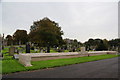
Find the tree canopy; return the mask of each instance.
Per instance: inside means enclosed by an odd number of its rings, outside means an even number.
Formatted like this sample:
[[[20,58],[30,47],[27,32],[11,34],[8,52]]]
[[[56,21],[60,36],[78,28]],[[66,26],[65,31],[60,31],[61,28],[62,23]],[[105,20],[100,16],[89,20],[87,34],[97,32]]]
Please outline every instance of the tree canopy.
[[[108,48],[108,42],[105,38],[104,40],[100,39],[94,39],[90,38],[89,40],[84,43],[87,49],[90,50],[107,50]]]
[[[16,31],[13,35],[14,44],[26,44],[27,40],[28,42],[28,38],[27,31],[25,30],[16,30]]]
[[[6,37],[7,43],[7,45],[12,45],[13,43],[13,39],[11,35],[7,35]]]
[[[44,47],[49,46],[47,45],[51,46],[60,45],[63,43],[62,34],[63,36],[63,31],[62,31],[60,26],[59,25],[59,24],[54,21],[50,20],[50,19],[46,17],[42,19],[42,20],[34,22],[33,25],[32,25],[30,30],[31,30],[29,34],[29,37],[31,42],[39,44],[39,46]]]

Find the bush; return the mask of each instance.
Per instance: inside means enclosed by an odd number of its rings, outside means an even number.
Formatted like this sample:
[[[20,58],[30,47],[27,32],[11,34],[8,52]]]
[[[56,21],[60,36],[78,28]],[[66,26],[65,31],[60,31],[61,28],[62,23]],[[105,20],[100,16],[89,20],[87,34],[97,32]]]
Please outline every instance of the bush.
[[[99,51],[108,50],[108,48],[103,42],[102,40],[98,45],[96,49],[96,51]]]

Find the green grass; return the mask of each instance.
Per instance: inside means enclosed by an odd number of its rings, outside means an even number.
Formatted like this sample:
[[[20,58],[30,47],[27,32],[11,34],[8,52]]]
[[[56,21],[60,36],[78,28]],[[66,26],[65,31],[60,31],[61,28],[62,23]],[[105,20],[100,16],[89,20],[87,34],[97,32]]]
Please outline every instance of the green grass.
[[[50,53],[58,53],[58,52],[52,49],[51,48]]]
[[[52,50],[51,48],[50,53],[59,53],[53,49]],[[69,52],[69,50],[65,50],[62,52]]]
[[[9,49],[10,48],[4,48],[4,50],[2,50],[2,53],[4,57],[3,61],[4,60],[9,60],[13,59],[13,57],[8,55],[10,54],[8,53]]]
[[[0,51],[4,54],[9,52],[9,48],[4,48],[4,50]]]
[[[2,71],[3,73],[1,74],[14,73],[12,72],[26,71],[35,70],[39,69],[48,68],[60,66],[70,65],[71,64],[75,64],[87,62],[99,60],[104,59],[110,58],[117,57],[117,55],[109,55],[111,54],[107,55],[108,54],[104,55],[95,56],[85,57],[79,57],[75,58],[61,59],[50,60],[42,61],[33,61],[31,62],[33,66],[29,67],[24,67],[21,63],[20,65],[18,61],[13,59],[9,60],[3,60],[2,63]]]
[[[64,50],[64,52],[69,52],[69,50]]]

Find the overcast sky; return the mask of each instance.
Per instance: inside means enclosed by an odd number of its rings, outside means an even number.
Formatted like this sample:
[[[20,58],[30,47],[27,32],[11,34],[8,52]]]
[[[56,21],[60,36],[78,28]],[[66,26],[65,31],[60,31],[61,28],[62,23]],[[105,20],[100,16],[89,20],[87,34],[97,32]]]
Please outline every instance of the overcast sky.
[[[94,2],[6,2],[2,3],[2,33],[5,33],[5,35],[9,35],[7,34],[13,35],[14,32],[18,29],[23,29],[28,31],[28,34],[30,30],[30,26],[34,23],[32,22],[35,21],[42,19],[42,18],[47,17],[56,22],[60,25],[64,33],[64,34],[63,38],[67,38],[76,39],[82,42],[86,41],[90,38],[98,38],[105,39],[103,38],[109,39],[107,40],[113,39],[118,37],[118,2],[96,2],[92,1]]]

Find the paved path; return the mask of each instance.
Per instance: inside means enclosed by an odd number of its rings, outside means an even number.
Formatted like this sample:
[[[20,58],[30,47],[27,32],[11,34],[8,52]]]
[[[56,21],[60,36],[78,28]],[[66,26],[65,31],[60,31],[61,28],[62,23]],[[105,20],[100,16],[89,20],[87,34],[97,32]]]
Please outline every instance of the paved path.
[[[3,78],[118,78],[118,58],[110,58],[112,59],[108,59],[96,61],[84,63],[71,65],[67,66],[52,68],[39,70],[24,72],[13,73],[8,75],[4,75]]]

